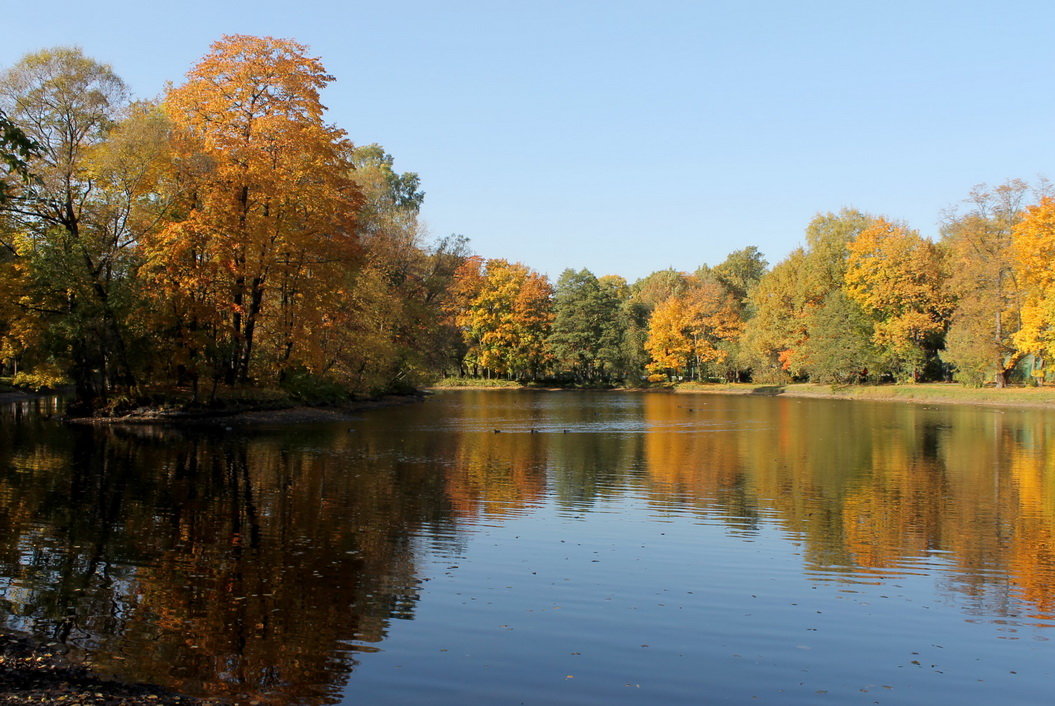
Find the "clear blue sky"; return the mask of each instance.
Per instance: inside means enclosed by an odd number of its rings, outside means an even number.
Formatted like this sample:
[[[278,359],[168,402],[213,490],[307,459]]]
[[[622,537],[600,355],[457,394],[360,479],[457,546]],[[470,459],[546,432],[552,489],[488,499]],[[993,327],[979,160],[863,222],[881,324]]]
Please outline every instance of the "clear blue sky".
[[[1055,174],[1055,2],[789,0],[785,2],[622,2],[616,1],[446,2],[176,1],[11,2],[0,12],[0,66],[8,67],[33,49],[74,44],[115,69],[141,98],[158,95],[168,81],[176,82],[222,33],[288,36],[308,45],[337,79],[324,96],[331,121],[345,128],[356,143],[380,142],[396,159],[397,169],[419,172],[427,193],[424,216],[433,235],[465,234],[480,255],[519,260],[554,277],[566,266],[633,279],[669,265],[684,270],[721,261],[729,251],[756,244],[773,264],[802,242],[803,229],[815,213],[851,206],[902,220],[936,238],[942,210],[960,202],[974,184]]]

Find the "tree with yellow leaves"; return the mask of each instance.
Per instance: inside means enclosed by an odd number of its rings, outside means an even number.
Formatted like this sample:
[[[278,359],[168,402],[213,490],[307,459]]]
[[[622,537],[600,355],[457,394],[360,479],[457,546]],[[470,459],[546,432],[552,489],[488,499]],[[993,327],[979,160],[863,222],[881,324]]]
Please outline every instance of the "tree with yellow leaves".
[[[706,367],[724,360],[728,354],[720,344],[738,337],[744,331],[737,300],[730,291],[713,278],[702,281],[691,278],[693,287],[683,295],[670,297],[655,307],[650,320],[645,347],[651,358],[647,369],[655,375],[669,370],[676,377],[684,372],[697,379],[701,378]]]
[[[1055,198],[1045,197],[1038,204],[1028,207],[1026,214],[1013,230],[1012,239],[1012,255],[1019,282],[1023,289],[1024,297],[1021,313],[1022,327],[1013,337],[1015,345],[1024,353],[1033,354],[1039,358],[1037,367],[1051,369],[1055,356],[1055,269],[1052,265],[1055,260]]]
[[[1025,182],[1016,179],[992,188],[983,185],[975,186],[967,200],[969,211],[949,217],[943,228],[943,238],[940,244],[945,256],[946,284],[954,305],[941,359],[955,365],[955,379],[976,387],[993,380],[999,388],[1005,386],[1008,374],[1024,355],[1014,344],[1013,337],[1021,326],[1022,293],[1015,271],[1011,245],[1013,228],[1023,215],[1025,197],[1031,188]]]
[[[463,330],[467,345],[466,364],[495,374],[523,378],[538,376],[547,358],[546,343],[552,318],[552,287],[546,278],[521,264],[499,259],[484,261],[475,258],[469,260],[459,273],[457,287],[461,304],[455,316],[457,324]]]
[[[939,254],[934,245],[906,227],[880,218],[848,244],[849,255],[845,275],[845,291],[873,320],[873,342],[883,351],[890,372],[900,378],[918,378],[927,360],[936,353],[950,307],[942,286]]]

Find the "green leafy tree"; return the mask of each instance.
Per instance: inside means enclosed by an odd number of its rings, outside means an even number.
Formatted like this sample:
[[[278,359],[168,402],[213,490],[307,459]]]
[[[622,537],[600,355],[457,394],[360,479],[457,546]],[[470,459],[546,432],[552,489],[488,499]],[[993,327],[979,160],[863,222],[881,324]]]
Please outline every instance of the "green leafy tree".
[[[742,356],[751,365],[753,378],[758,381],[785,382],[793,378],[808,378],[811,373],[802,350],[809,340],[814,315],[832,293],[843,288],[849,253],[848,244],[875,222],[875,218],[854,209],[844,209],[837,213],[818,214],[806,228],[806,246],[795,250],[784,260],[763,276],[748,296],[748,308],[751,315],[741,342]],[[814,345],[813,358],[817,359],[818,351]]]
[[[116,212],[106,178],[100,179],[92,159],[106,139],[128,101],[124,83],[107,67],[87,57],[79,49],[57,48],[28,55],[0,76],[0,108],[36,147],[24,164],[36,177],[14,185],[8,180],[9,196],[0,208],[8,237],[4,244],[9,253],[24,261],[26,291],[20,301],[26,315],[46,318],[50,353],[69,362],[79,399],[84,402],[106,397],[113,386],[137,386],[129,349],[128,312],[136,303],[131,287],[136,264],[133,245],[124,229],[113,225]]]
[[[711,270],[718,279],[733,295],[739,302],[746,304],[749,294],[767,271],[768,264],[760,251],[754,246],[750,246],[730,253],[723,262],[716,266]]]
[[[0,109],[0,203],[5,202],[9,181],[24,181],[30,179],[29,162],[36,149],[36,144],[16,125],[9,120],[4,111]]]
[[[556,285],[553,308],[554,318],[549,340],[549,345],[558,368],[571,373],[578,382],[610,381],[620,366],[620,348],[623,332],[620,310],[621,301],[616,287],[603,284],[588,270],[575,271],[567,268],[561,275]]]
[[[872,321],[855,301],[849,298],[842,289],[832,291],[811,316],[808,336],[801,349],[801,365],[809,371],[811,381],[823,383],[850,384],[876,377],[882,363],[881,353],[872,341]]]
[[[453,236],[428,246],[417,215],[424,198],[417,173],[395,171],[393,157],[376,144],[351,149],[352,179],[364,197],[358,216],[357,231],[363,252],[361,269],[351,280],[346,304],[355,304],[345,318],[356,341],[342,349],[342,368],[355,371],[355,384],[376,390],[421,385],[434,370],[440,369],[456,355],[457,330],[445,318],[453,276],[468,254],[466,239]]]

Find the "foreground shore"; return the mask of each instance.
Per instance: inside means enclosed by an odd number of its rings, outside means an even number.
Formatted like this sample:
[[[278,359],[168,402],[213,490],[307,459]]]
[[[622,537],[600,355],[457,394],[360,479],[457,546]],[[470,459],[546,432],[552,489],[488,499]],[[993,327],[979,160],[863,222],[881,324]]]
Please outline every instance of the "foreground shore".
[[[204,702],[197,699],[176,694],[154,685],[125,683],[107,679],[94,673],[90,668],[73,663],[58,651],[37,643],[25,636],[7,632],[0,632],[0,703],[13,705],[30,704],[85,704],[115,706],[130,706],[140,704],[192,705],[221,703],[216,701]]]
[[[967,388],[955,383],[928,383],[897,385],[865,385],[839,386],[808,383],[773,385],[742,383],[727,384],[717,383],[684,383],[672,388],[612,388],[611,391],[680,394],[707,394],[773,396],[822,399],[839,399],[927,404],[971,405],[1055,409],[1055,387],[1028,388],[1012,387],[1002,389],[988,388]],[[467,390],[506,390],[562,391],[569,388],[544,388],[528,386],[512,386],[508,384],[490,386],[475,384],[466,386],[448,385],[429,387],[430,391]]]

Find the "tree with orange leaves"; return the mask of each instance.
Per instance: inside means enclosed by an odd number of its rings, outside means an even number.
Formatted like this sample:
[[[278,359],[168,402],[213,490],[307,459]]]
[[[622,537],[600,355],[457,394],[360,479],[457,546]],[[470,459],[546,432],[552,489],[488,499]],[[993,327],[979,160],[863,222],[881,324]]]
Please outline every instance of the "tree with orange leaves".
[[[656,373],[671,369],[678,376],[685,370],[699,380],[706,365],[722,362],[728,354],[721,344],[738,337],[743,332],[743,325],[735,297],[716,280],[694,281],[695,286],[683,295],[671,297],[659,304],[654,311],[649,323],[648,337],[645,344],[652,361],[648,366],[649,372]]]
[[[161,299],[170,305],[176,339],[187,352],[186,365],[205,358],[212,375],[229,383],[249,381],[261,357],[270,365],[269,373],[297,363],[310,365],[315,334],[327,327],[327,303],[341,288],[359,257],[354,218],[361,199],[350,177],[349,145],[342,131],[325,123],[319,93],[332,79],[317,58],[310,57],[305,46],[289,40],[238,35],[222,37],[189,73],[187,82],[167,92],[165,109],[172,126],[174,160],[183,198],[183,216],[143,243],[149,275]],[[269,341],[265,357],[253,345],[262,337]]]
[[[547,359],[546,341],[553,318],[552,307],[553,290],[547,278],[521,264],[498,259],[484,261],[473,257],[460,269],[455,287],[458,292],[456,299],[461,302],[455,318],[465,337],[468,349],[465,361],[470,366],[498,374],[522,378],[537,376]]]

